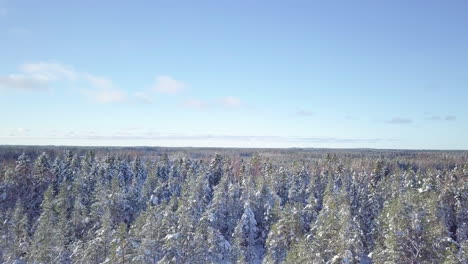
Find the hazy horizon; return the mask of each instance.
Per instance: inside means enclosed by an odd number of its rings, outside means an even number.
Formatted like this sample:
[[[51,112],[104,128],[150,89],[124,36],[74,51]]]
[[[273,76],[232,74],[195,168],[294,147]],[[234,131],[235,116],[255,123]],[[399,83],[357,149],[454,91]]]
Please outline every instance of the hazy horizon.
[[[249,147],[227,146],[185,146],[149,145],[64,145],[44,144],[40,145],[26,144],[0,144],[0,147],[18,147],[33,148],[37,147],[66,148],[72,148],[70,149],[79,148],[90,149],[109,148],[136,149],[140,148],[169,149],[203,149],[210,150],[208,149],[240,150],[244,149],[249,150],[315,150],[319,151],[323,150],[338,151],[342,150],[345,151],[357,151],[361,150],[380,151],[396,151],[435,152],[464,152],[468,151],[467,149],[428,149],[422,148],[418,149],[410,148],[376,148],[354,147],[314,147]]]

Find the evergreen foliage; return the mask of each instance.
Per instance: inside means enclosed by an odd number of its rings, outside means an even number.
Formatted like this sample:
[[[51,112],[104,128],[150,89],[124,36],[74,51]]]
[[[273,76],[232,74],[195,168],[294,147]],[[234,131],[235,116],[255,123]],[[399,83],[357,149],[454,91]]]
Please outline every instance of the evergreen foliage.
[[[297,154],[293,151],[275,155],[267,151],[248,157],[231,154],[215,154],[194,158],[186,153],[179,155],[139,156],[127,153],[94,150],[85,152],[35,152],[39,155],[20,154],[15,162],[4,162],[0,186],[0,263],[252,263],[468,263],[468,166],[466,153],[454,153],[384,152],[379,155],[363,152]]]

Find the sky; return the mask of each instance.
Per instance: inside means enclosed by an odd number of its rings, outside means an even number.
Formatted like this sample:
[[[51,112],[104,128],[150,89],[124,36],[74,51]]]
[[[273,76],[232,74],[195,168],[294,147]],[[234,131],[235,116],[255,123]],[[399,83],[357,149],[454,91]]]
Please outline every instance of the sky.
[[[206,1],[48,1],[0,0],[0,145],[181,146],[212,147],[388,148],[399,149],[468,149],[468,1],[395,0],[391,1],[266,1],[228,0]]]

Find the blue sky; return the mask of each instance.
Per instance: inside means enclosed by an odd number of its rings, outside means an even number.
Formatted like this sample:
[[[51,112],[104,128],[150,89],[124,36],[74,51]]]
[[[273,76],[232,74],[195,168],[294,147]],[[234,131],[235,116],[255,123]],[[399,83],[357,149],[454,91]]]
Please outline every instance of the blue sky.
[[[262,147],[310,147],[444,149],[468,149],[468,30],[468,1],[144,1],[42,1],[0,0],[0,144],[107,145]]]

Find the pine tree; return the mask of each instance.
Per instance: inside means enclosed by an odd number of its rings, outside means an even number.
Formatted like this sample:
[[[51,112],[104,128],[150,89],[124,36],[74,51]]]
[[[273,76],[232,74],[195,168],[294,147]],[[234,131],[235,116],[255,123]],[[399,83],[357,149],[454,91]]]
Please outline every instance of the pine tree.
[[[26,213],[30,216],[31,214],[31,209],[32,205],[28,202],[31,198],[31,194],[34,187],[33,179],[32,174],[32,165],[30,157],[23,152],[17,159],[15,168],[12,175],[6,179],[8,183],[12,183],[8,193],[5,193],[11,206],[15,205],[17,201],[21,201],[23,207]]]
[[[209,183],[209,186],[212,188],[218,184],[221,179],[223,171],[222,164],[223,166],[222,161],[223,163],[221,156],[217,153],[215,153],[215,155],[211,161],[208,170],[207,175]]]
[[[131,252],[131,247],[128,239],[127,228],[126,223],[121,223],[116,231],[115,235],[110,245],[111,249],[109,259],[104,263],[117,263],[122,264],[129,263],[132,258]]]
[[[134,258],[137,263],[145,263],[156,264],[162,257],[162,244],[158,235],[158,231],[160,224],[162,220],[162,215],[160,211],[155,207],[148,207],[148,208],[144,215],[143,225],[142,225],[138,234],[140,238],[141,243],[136,253],[136,257]]]
[[[147,173],[144,167],[141,159],[137,156],[132,163],[132,167],[133,181],[132,183],[136,190],[141,190],[142,186],[144,183],[147,176]]]
[[[73,158],[73,153],[69,150],[65,152],[65,156],[63,158],[63,164],[62,173],[63,171],[62,177],[62,181],[71,182],[73,181],[73,170],[72,166]]]
[[[307,201],[308,197],[307,189],[310,181],[310,177],[308,172],[304,166],[303,165],[301,169],[298,174],[293,174],[293,179],[292,179],[290,188],[288,192],[288,201],[292,202],[293,203],[300,203],[304,205]]]
[[[301,210],[290,205],[282,208],[275,208],[274,210],[279,211],[274,214],[278,215],[278,220],[272,225],[266,241],[266,253],[264,261],[266,263],[283,263],[291,247],[298,242],[303,235],[304,225],[300,214]]]
[[[49,147],[46,152],[56,159],[51,166],[48,154],[31,150],[32,155],[39,154],[34,164],[24,152],[14,164],[8,160],[9,154],[0,153],[6,160],[0,160],[0,263],[7,263],[223,263],[431,263],[468,263],[468,166],[465,155],[459,153],[401,152],[337,152],[326,156],[314,151],[295,152],[285,151],[290,158],[284,159],[280,151],[268,154],[267,162],[262,163],[260,154],[254,154],[246,163],[234,155],[216,155],[210,159],[191,160],[183,158],[169,160],[165,154],[155,163],[149,158],[143,162],[140,158],[126,157],[134,150],[111,152],[107,157],[80,149],[74,155],[70,152],[60,155]],[[252,155],[247,150],[241,157]]]
[[[439,263],[443,260],[442,247],[445,243],[443,243],[450,234],[438,216],[437,207],[437,194],[430,192],[420,193],[416,191],[409,191],[392,200],[384,209],[378,221],[379,225],[379,233],[373,259],[379,262],[391,261],[403,263]]]
[[[29,257],[31,261],[39,263],[56,263],[60,262],[61,253],[56,240],[57,234],[57,230],[55,229],[57,222],[57,215],[54,209],[53,198],[53,189],[51,185],[44,194],[44,198],[41,205],[42,211],[38,220],[37,221],[37,226],[34,233],[31,252]]]
[[[154,190],[158,184],[158,179],[155,168],[151,168],[149,169],[148,170],[148,175],[143,183],[141,192],[139,195],[139,204],[142,205],[142,210],[146,210],[147,201],[150,201]]]
[[[325,197],[324,208],[319,214],[315,223],[313,222],[310,230],[311,234],[303,239],[298,244],[288,257],[288,262],[292,263],[299,260],[304,261],[308,259],[317,263],[340,260],[345,262],[349,262],[353,263],[355,259],[359,259],[363,254],[362,233],[355,218],[352,217],[348,194],[342,189],[335,197],[330,195]]]
[[[53,175],[51,169],[51,167],[48,155],[44,152],[36,159],[36,160],[34,164],[33,173],[34,179],[36,184],[46,183],[50,183],[53,179]]]
[[[281,206],[283,206],[288,200],[288,191],[290,187],[289,176],[285,168],[281,167],[280,167],[278,171],[278,173],[275,178],[275,186],[274,186],[276,193],[281,200]]]
[[[254,212],[252,210],[248,202],[245,206],[244,212],[235,229],[233,235],[234,253],[238,263],[257,263],[262,255],[258,247],[259,230],[258,230]]]
[[[15,177],[25,177],[29,175],[32,171],[32,166],[30,157],[25,153],[23,152],[18,158],[16,162],[15,171],[15,173],[18,175]]]
[[[217,229],[209,227],[208,230],[207,244],[208,246],[208,253],[209,257],[208,262],[211,263],[232,263],[232,245]]]
[[[81,195],[75,197],[72,212],[71,210],[70,223],[70,230],[72,238],[81,239],[85,237],[86,233],[87,217],[87,211],[86,207],[82,204],[81,200]]]
[[[72,210],[72,200],[70,196],[68,191],[68,187],[65,182],[60,185],[60,190],[55,200],[55,212],[57,212],[56,242],[58,250],[61,254],[60,261],[62,263],[70,263],[69,258],[70,254],[69,249],[70,239],[73,238],[71,231],[72,230],[69,219],[70,214]]]
[[[20,201],[18,201],[16,205],[8,227],[4,230],[12,233],[8,235],[9,241],[6,241],[9,246],[6,246],[7,250],[6,254],[4,257],[6,263],[25,262],[28,255],[31,242],[29,235],[29,229],[28,218]]]
[[[72,259],[74,263],[102,263],[110,261],[108,260],[111,250],[111,243],[113,239],[114,233],[113,225],[110,211],[108,207],[106,207],[103,215],[100,219],[93,231],[93,235],[91,239],[85,242],[78,243],[75,247],[74,254],[72,254]]]
[[[53,175],[52,174],[48,156],[44,151],[36,160],[33,167],[32,176],[32,187],[29,191],[28,198],[30,201],[26,207],[31,219],[35,220],[39,216],[41,209],[41,205],[44,193],[53,179]]]
[[[235,188],[239,186],[233,186],[233,183],[229,182],[228,177],[223,177],[220,183],[215,187],[214,194],[212,201],[203,215],[210,221],[210,226],[217,230],[225,237],[231,237],[235,227],[243,212],[243,208],[239,201],[240,196],[234,197],[231,196],[236,194]]]

